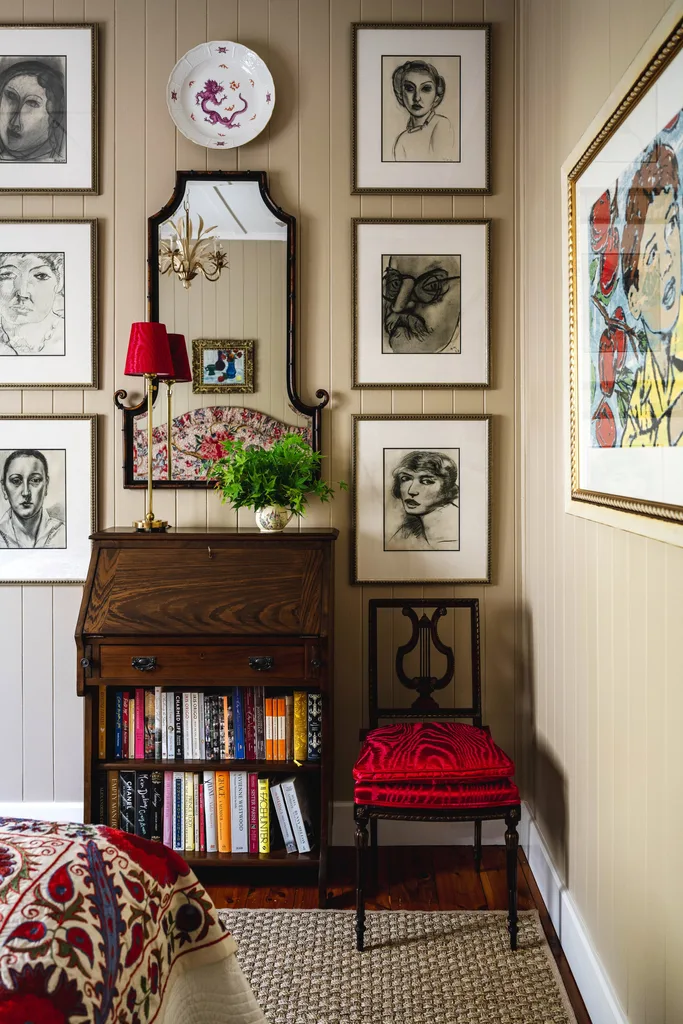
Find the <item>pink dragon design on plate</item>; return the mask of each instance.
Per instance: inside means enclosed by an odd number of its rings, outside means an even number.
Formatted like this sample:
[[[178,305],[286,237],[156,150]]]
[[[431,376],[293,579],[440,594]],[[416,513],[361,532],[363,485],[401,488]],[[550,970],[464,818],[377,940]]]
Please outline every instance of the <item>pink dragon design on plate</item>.
[[[233,111],[228,118],[213,110],[209,109],[209,104],[219,107],[227,99],[222,83],[209,79],[204,84],[204,88],[196,93],[196,102],[207,116],[205,120],[211,124],[219,124],[229,129],[242,127],[235,119],[248,110],[249,104],[240,92],[238,96],[243,105],[239,110],[234,110],[234,104],[223,109],[227,111]]]

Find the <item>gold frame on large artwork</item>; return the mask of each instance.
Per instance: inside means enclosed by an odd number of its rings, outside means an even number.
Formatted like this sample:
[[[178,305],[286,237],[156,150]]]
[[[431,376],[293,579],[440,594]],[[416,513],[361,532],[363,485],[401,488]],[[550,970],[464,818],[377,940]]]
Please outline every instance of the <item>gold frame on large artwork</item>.
[[[581,487],[579,478],[578,365],[579,356],[577,318],[577,255],[576,192],[577,181],[621,124],[632,111],[683,46],[683,18],[681,18],[642,71],[634,83],[625,93],[601,128],[566,175],[568,300],[570,447],[571,500],[610,507],[622,511],[676,523],[683,523],[683,506],[662,504],[657,502],[588,490]]]

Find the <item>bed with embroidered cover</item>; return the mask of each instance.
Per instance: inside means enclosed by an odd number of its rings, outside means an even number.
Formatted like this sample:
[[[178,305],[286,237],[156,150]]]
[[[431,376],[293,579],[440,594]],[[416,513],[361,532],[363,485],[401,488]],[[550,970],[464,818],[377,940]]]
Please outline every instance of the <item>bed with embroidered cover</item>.
[[[0,1024],[151,1024],[266,1024],[237,960],[235,939],[223,930],[212,901],[184,860],[169,848],[105,826],[0,818]]]

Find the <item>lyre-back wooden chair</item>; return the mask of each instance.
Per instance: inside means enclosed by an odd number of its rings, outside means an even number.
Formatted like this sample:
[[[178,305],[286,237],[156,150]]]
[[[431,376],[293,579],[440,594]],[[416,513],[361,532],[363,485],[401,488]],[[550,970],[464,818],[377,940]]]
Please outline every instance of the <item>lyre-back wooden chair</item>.
[[[363,745],[354,769],[354,809],[356,849],[356,938],[358,951],[364,947],[368,828],[370,822],[374,868],[376,874],[377,820],[474,822],[474,862],[478,873],[481,865],[481,821],[500,819],[505,821],[508,900],[508,929],[512,951],[517,948],[517,825],[520,819],[520,798],[513,779],[514,763],[493,741],[488,728],[482,724],[480,658],[479,603],[473,598],[409,599],[371,599],[369,603],[369,729],[362,732]],[[418,692],[410,708],[389,708],[378,705],[378,609],[400,609],[412,622],[411,640],[396,649],[395,675],[403,686]],[[446,687],[455,677],[455,652],[438,635],[438,624],[449,608],[470,608],[471,668],[471,703],[469,707],[440,708],[433,693]],[[446,657],[445,672],[438,678],[431,673],[431,646]],[[419,655],[419,675],[411,677],[405,672],[404,659],[417,648]],[[402,719],[400,723],[380,727],[381,720]],[[471,719],[472,725],[453,720]]]

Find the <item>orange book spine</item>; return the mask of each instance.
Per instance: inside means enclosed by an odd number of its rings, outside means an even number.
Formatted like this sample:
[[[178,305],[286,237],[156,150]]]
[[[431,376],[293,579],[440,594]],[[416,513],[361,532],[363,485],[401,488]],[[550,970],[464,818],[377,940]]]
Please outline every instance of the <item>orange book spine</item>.
[[[286,705],[285,698],[277,698],[277,760],[282,761],[286,761]]]
[[[229,772],[216,772],[215,777],[217,842],[218,852],[231,852],[230,794],[229,785]]]
[[[273,709],[274,700],[271,698],[265,698],[265,723],[266,745],[266,760],[274,760],[274,731],[273,727],[274,721]]]

